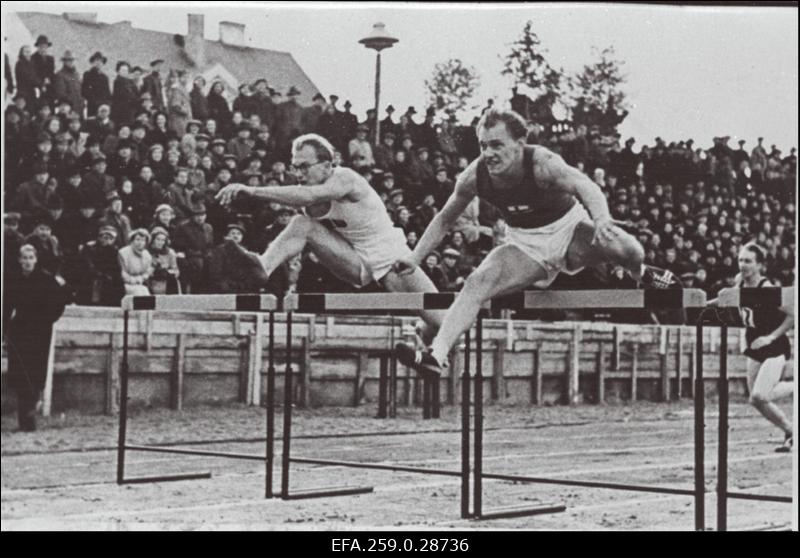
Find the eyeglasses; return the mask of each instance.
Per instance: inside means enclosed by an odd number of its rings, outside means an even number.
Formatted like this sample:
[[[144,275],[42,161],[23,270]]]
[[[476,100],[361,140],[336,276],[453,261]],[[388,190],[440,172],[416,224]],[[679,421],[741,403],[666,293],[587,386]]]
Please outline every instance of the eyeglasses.
[[[313,163],[302,163],[297,165],[293,165],[289,167],[289,171],[293,173],[307,174],[311,168],[317,165],[324,163],[328,161],[320,161]]]

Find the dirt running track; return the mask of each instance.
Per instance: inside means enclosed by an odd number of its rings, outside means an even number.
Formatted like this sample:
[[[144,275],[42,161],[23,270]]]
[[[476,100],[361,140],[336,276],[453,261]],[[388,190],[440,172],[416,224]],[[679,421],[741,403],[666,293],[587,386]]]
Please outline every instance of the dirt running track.
[[[484,481],[484,508],[540,502],[562,502],[567,512],[478,523],[459,519],[460,478],[325,466],[292,464],[292,489],[368,484],[375,487],[374,494],[294,501],[264,500],[264,466],[262,462],[138,452],[128,453],[128,476],[186,472],[212,471],[212,479],[123,486],[115,485],[116,420],[110,417],[68,415],[51,418],[38,433],[14,433],[12,417],[2,418],[2,529],[179,530],[336,530],[401,529],[686,530],[693,529],[693,497],[488,480]],[[692,403],[682,403],[533,408],[485,406],[484,471],[688,488],[693,486]],[[403,464],[453,470],[460,470],[459,410],[445,406],[440,420],[422,420],[418,409],[400,411],[404,415],[393,420],[373,419],[374,408],[328,408],[294,412],[292,456]],[[196,448],[264,455],[264,444],[246,439],[263,438],[265,431],[263,409],[231,406],[194,408],[179,412],[152,409],[135,411],[129,424],[129,444],[177,442]],[[729,490],[764,494],[792,496],[792,455],[772,452],[782,436],[744,403],[731,403]],[[793,504],[730,500],[729,530],[791,527]],[[707,527],[716,525],[716,403],[709,401],[706,416]],[[279,490],[280,443],[278,437],[275,490]],[[201,440],[229,440],[210,444],[190,444]]]

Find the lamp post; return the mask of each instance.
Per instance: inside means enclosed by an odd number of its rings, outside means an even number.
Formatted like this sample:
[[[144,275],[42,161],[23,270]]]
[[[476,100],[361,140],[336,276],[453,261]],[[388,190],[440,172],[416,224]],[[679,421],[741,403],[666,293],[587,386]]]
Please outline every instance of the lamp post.
[[[381,50],[391,48],[394,44],[398,42],[398,39],[388,34],[385,29],[385,25],[381,22],[374,24],[372,32],[366,37],[358,41],[366,47],[375,50],[377,54],[376,61],[375,88],[375,145],[380,145],[380,121],[379,114],[380,86],[381,54]]]

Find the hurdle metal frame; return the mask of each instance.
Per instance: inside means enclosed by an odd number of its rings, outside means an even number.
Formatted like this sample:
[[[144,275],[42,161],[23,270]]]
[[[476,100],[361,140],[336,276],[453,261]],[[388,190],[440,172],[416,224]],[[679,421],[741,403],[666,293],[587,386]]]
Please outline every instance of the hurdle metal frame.
[[[719,420],[718,429],[717,531],[727,531],[727,507],[729,499],[734,499],[792,504],[792,497],[773,495],[764,495],[728,491],[728,468],[729,400],[728,357],[728,338],[729,314],[715,313],[714,320],[720,327],[720,336],[719,363],[720,369],[718,407]],[[782,307],[794,308],[795,287],[762,287],[760,288],[733,288],[720,290],[717,300],[717,308],[737,312],[742,307],[757,309],[776,309]]]
[[[267,428],[267,438],[264,456],[232,452],[209,451],[163,446],[127,444],[129,369],[129,326],[130,312],[135,311],[173,310],[190,311],[220,311],[269,312],[269,359],[268,378],[274,378],[274,314],[278,307],[278,299],[271,295],[155,295],[153,296],[127,296],[122,299],[123,319],[123,353],[120,374],[120,395],[117,455],[117,484],[138,484],[154,482],[206,479],[212,476],[210,472],[138,477],[125,477],[126,451],[138,451],[262,461],[266,461],[265,497],[271,497],[271,482],[273,451],[273,446],[270,434],[272,430],[269,413],[266,414]]]
[[[704,420],[703,358],[697,358],[695,381],[695,489],[686,489],[512,475],[485,473],[482,466],[483,431],[482,319],[485,309],[608,309],[631,308],[655,310],[690,309],[706,309],[706,294],[700,289],[671,289],[664,290],[543,291],[525,291],[493,300],[478,315],[476,325],[476,372],[470,377],[470,334],[467,330],[464,369],[462,380],[462,469],[457,471],[307,458],[296,458],[284,453],[285,462],[390,470],[461,477],[461,517],[482,520],[525,516],[563,511],[567,508],[561,504],[546,504],[538,506],[510,507],[483,512],[483,478],[521,482],[542,483],[695,496],[695,528],[705,530]],[[380,309],[384,311],[436,310],[449,308],[457,293],[395,293],[339,294],[290,294],[284,300],[284,309],[312,312],[329,312]],[[469,511],[470,441],[470,379],[475,383],[474,406],[474,421],[473,510]],[[702,357],[703,341],[703,313],[697,321],[697,353]],[[287,351],[291,351],[291,340],[287,338]]]

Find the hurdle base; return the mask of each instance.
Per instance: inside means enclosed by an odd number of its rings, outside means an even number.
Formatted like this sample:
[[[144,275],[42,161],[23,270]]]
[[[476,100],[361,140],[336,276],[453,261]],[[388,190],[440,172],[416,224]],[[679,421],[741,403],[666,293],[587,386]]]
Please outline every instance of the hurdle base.
[[[477,520],[486,520],[512,518],[543,514],[565,512],[566,506],[562,504],[544,504],[536,507],[524,506],[513,506],[497,508],[482,513],[478,516],[474,516],[470,519]]]
[[[203,473],[189,473],[185,474],[169,475],[146,477],[134,477],[120,480],[117,484],[140,484],[161,482],[178,481],[189,480],[208,479],[212,477],[211,472],[205,472]]]
[[[370,486],[362,487],[327,487],[310,489],[306,489],[294,491],[288,494],[282,494],[280,499],[287,500],[292,500],[317,498],[354,495],[370,493],[374,492],[374,487]]]

